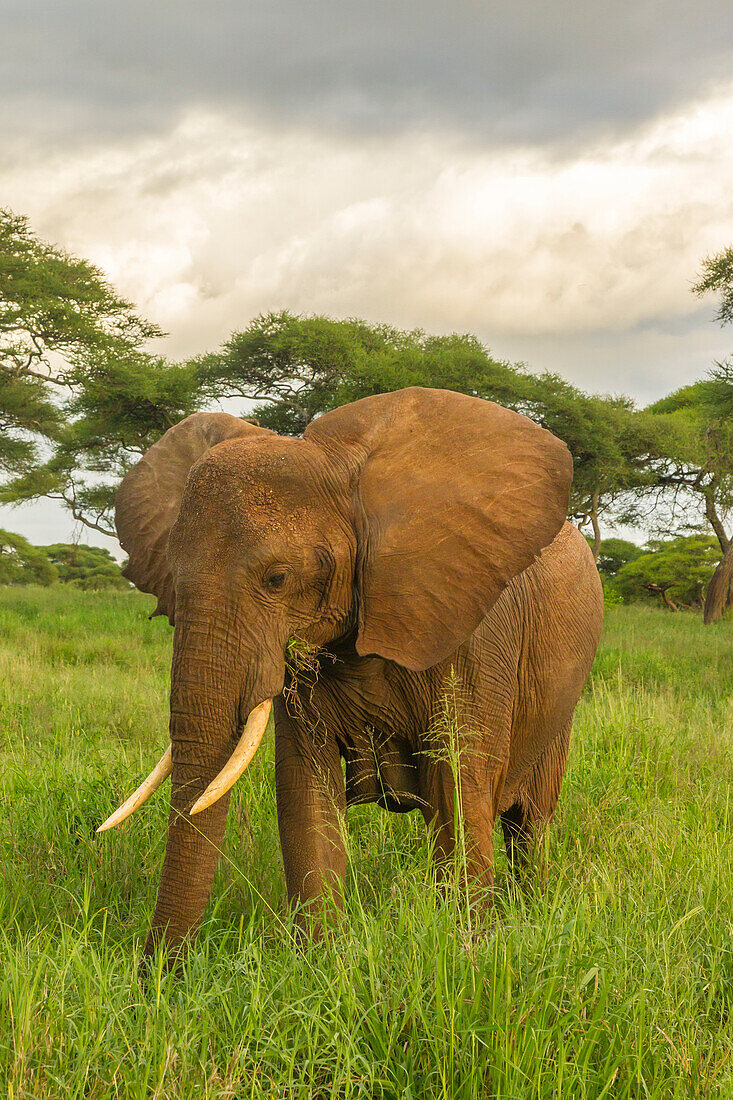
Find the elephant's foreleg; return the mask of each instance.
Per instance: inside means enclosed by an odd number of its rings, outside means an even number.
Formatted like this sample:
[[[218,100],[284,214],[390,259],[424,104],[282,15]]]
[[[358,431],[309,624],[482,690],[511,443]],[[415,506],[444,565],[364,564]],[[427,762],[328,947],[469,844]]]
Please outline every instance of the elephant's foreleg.
[[[275,705],[276,747],[276,786],[278,821],[288,896],[291,905],[299,907],[299,922],[317,933],[324,907],[342,905],[346,860],[344,837],[346,803],[345,786],[337,743],[332,738],[323,743],[317,732],[312,734],[290,718],[281,699],[276,699]]]

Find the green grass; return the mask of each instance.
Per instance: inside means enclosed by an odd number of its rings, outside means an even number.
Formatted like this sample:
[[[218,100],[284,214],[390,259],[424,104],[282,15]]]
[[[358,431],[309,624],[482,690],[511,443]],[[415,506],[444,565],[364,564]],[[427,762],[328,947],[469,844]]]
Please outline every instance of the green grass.
[[[158,795],[122,829],[95,838],[94,829],[151,766],[166,744],[170,632],[163,620],[147,621],[151,601],[134,595],[0,589],[0,751],[2,755],[0,846],[0,1077],[9,1098],[359,1097],[646,1098],[733,1096],[733,902],[731,898],[733,851],[733,622],[705,628],[698,617],[638,607],[611,608],[598,658],[577,715],[571,761],[546,854],[547,886],[522,894],[510,887],[503,855],[499,855],[495,917],[470,933],[459,901],[434,890],[421,819],[364,806],[349,813],[350,864],[346,920],[328,940],[312,947],[295,941],[286,911],[276,822],[271,741],[234,792],[225,851],[205,926],[180,978],[155,972],[144,991],[134,972],[154,900],[166,829],[166,796]]]

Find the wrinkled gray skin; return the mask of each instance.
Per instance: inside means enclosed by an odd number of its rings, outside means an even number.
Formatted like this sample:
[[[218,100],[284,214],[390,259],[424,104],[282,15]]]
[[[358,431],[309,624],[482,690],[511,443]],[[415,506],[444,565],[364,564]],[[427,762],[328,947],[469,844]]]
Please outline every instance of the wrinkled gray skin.
[[[602,591],[588,544],[565,520],[572,465],[564,445],[534,424],[497,406],[452,392],[413,389],[366,399],[323,416],[300,440],[283,438],[223,414],[197,414],[170,430],[127,477],[118,497],[118,526],[134,583],[159,597],[159,609],[175,622],[170,709],[173,770],[168,844],[147,952],[163,938],[175,949],[195,931],[205,910],[223,834],[229,795],[191,820],[186,812],[226,762],[247,714],[265,698],[274,697],[278,823],[290,901],[315,913],[331,893],[339,902],[346,865],[340,820],[349,803],[373,801],[395,812],[417,808],[435,831],[438,859],[449,859],[454,845],[454,779],[441,751],[446,692],[461,736],[460,787],[472,878],[480,889],[493,881],[493,825],[499,815],[512,862],[521,861],[554,812],[566,761],[573,712],[594,657],[602,619]],[[288,642],[295,637],[318,649],[317,667],[293,680],[285,665]]]

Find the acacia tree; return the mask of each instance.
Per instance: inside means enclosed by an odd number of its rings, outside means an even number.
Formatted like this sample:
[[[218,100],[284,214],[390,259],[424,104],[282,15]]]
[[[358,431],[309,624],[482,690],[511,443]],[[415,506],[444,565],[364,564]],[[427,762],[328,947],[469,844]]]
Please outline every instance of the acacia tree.
[[[0,501],[14,503],[44,495],[62,500],[77,519],[105,534],[114,532],[108,517],[113,486],[95,476],[91,484],[83,478],[83,470],[117,479],[135,454],[143,451],[169,426],[195,407],[190,369],[170,365],[142,350],[144,342],[163,333],[136,313],[131,303],[116,293],[96,266],[38,238],[31,230],[26,217],[0,209],[0,467],[10,478],[0,490]]]
[[[58,448],[57,462],[68,456],[70,463],[84,453],[86,464],[117,478],[138,450],[144,450],[176,418],[226,398],[243,398],[257,406],[252,414],[260,425],[284,434],[300,435],[314,418],[342,404],[367,396],[415,385],[450,389],[492,400],[529,416],[567,442],[576,463],[570,514],[582,525],[592,526],[594,551],[599,551],[601,519],[620,516],[628,522],[635,515],[631,491],[649,482],[648,456],[656,449],[660,420],[638,412],[628,398],[589,396],[555,374],[534,374],[523,367],[495,359],[477,337],[468,334],[432,335],[419,330],[405,331],[356,319],[336,320],[321,316],[302,317],[283,312],[262,314],[228,340],[222,348],[179,365],[161,362],[138,377],[126,364],[108,364],[89,379],[71,406],[75,416],[71,446]],[[98,506],[100,525],[109,511],[112,488],[98,485],[75,493],[87,508]]]
[[[724,505],[728,510],[733,509],[733,363],[727,361],[716,365],[700,394],[699,403],[701,414],[707,423],[706,438],[710,449],[715,456],[724,498]],[[705,623],[719,620],[727,608],[733,606],[733,539],[727,537],[727,544],[719,539],[723,555],[708,589],[705,605]]]
[[[705,590],[713,573],[717,556],[715,539],[700,534],[664,541],[651,541],[642,553],[624,564],[618,569],[613,582],[614,589],[624,598],[659,597],[670,610],[679,611],[681,606],[689,608],[699,608],[702,604]]]
[[[32,584],[48,586],[58,580],[58,571],[47,555],[40,549],[21,536],[4,530],[0,530],[0,585],[23,585]]]
[[[723,556],[709,586],[705,606],[705,622],[711,622],[720,618],[728,606],[733,606],[733,542],[726,527],[727,517],[733,509],[733,366],[729,361],[717,365],[706,379],[679,390],[652,406],[652,411],[664,414],[668,422],[675,425],[676,431],[669,433],[663,453],[659,456],[657,484],[662,497],[659,515],[666,513],[670,527],[694,529],[708,523],[713,532]]]
[[[106,548],[76,544],[54,544],[36,548],[45,556],[55,569],[60,583],[87,590],[95,590],[110,588],[129,590],[131,584],[124,577],[119,565]]]
[[[598,569],[603,577],[614,577],[623,565],[635,560],[645,552],[639,545],[629,540],[613,537],[603,539],[599,556],[597,560]]]
[[[669,510],[669,522],[675,526],[696,527],[705,522],[709,524],[724,554],[731,542],[725,526],[725,517],[733,505],[733,420],[721,412],[717,394],[729,385],[733,394],[733,375],[727,384],[724,377],[730,369],[722,364],[709,378],[678,390],[649,407],[649,412],[664,417],[664,433],[659,453],[653,458],[656,471],[655,485],[663,491],[664,500]],[[696,500],[698,506],[691,519],[691,506]]]
[[[692,288],[694,293],[700,297],[712,292],[719,294],[719,302],[716,314],[716,319],[722,326],[733,322],[733,245],[716,254],[706,257],[702,264],[702,270],[699,278]]]
[[[235,332],[220,351],[202,356],[192,362],[209,397],[241,397],[258,403],[256,415],[259,424],[284,434],[300,435],[316,416],[355,399],[414,385],[453,389],[484,397],[488,388],[510,406],[520,398],[526,384],[524,372],[494,358],[475,337],[468,335],[431,336],[420,330],[402,331],[386,325],[372,325],[358,319],[335,320],[324,316],[300,317],[286,311],[259,315],[243,331]]]
[[[703,262],[701,275],[692,290],[700,297],[712,291],[720,296],[715,318],[722,326],[733,322],[733,246],[729,247],[717,254],[706,258]],[[727,423],[728,427],[733,416],[733,366],[729,360],[717,365],[702,396],[702,409],[721,427]],[[705,622],[718,620],[727,608],[733,605],[733,546],[730,539],[718,538],[724,555],[709,586],[705,607]],[[720,439],[721,449],[727,444],[730,456],[731,444],[730,431],[723,433],[719,429],[713,429]],[[721,439],[722,434],[728,437]]]
[[[120,480],[128,470],[168,428],[206,403],[207,397],[192,366],[167,362],[164,358],[133,349],[122,354],[102,354],[87,372],[83,382],[66,404],[68,423],[51,459],[24,478],[15,480],[14,489],[36,495],[41,491],[53,496],[55,488],[77,519],[105,534],[115,535],[113,518],[114,496]]]

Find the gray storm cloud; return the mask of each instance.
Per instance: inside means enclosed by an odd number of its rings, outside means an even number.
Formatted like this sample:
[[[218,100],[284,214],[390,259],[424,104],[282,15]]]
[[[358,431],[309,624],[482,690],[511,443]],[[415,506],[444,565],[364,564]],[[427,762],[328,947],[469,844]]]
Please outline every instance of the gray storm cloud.
[[[49,141],[166,129],[182,110],[199,107],[319,127],[380,133],[418,127],[473,134],[484,142],[569,142],[620,130],[673,109],[729,74],[733,29],[728,0],[640,0],[608,4],[607,0],[529,0],[520,4],[506,0],[374,0],[222,1],[206,4],[184,0],[125,0],[111,5],[92,0],[11,0],[3,11],[3,88],[6,127],[18,134],[41,131]]]

